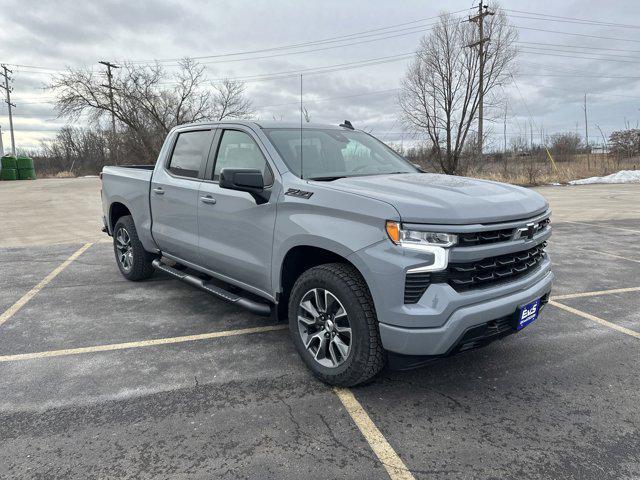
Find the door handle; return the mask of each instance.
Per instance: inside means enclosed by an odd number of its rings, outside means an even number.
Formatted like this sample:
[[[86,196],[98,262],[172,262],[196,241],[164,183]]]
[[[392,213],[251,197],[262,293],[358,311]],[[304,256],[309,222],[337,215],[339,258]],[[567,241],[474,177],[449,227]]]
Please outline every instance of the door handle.
[[[216,204],[216,199],[212,197],[209,195],[201,197],[200,197],[202,202],[208,204]]]
[[[153,192],[159,195],[163,195],[165,193],[163,189],[160,187],[158,187],[153,189]]]

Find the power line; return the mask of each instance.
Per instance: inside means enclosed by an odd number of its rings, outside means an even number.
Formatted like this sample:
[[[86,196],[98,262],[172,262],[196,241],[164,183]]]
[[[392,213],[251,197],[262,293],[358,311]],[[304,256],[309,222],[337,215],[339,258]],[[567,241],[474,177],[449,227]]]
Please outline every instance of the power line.
[[[592,69],[585,71],[581,69],[574,67],[563,68],[563,66],[548,63],[543,63],[528,61],[519,61],[519,65],[525,65],[533,67],[540,70],[547,71],[550,73],[575,73],[579,74],[592,75],[596,74],[600,76],[606,77],[611,69],[609,66],[605,66],[606,70],[605,72],[599,72]],[[626,76],[626,74],[621,74]]]
[[[508,17],[513,18],[529,19],[536,20],[554,22],[583,25],[593,26],[614,27],[615,29],[616,25],[614,24],[609,24],[605,22],[588,21],[572,20],[562,20],[553,18],[537,17],[528,16],[522,15],[514,15],[512,14]],[[637,27],[630,27],[633,28],[639,28]]]
[[[596,35],[592,35],[579,33],[566,32],[553,30],[549,30],[531,27],[526,27],[518,25],[512,25],[519,29],[538,31],[548,33],[562,34],[566,35],[583,37],[601,39],[618,41],[625,42],[640,43],[640,40],[627,39],[623,38],[615,37],[608,37]]]
[[[429,31],[427,27],[437,25],[434,23],[411,28],[415,30],[403,34],[386,36],[370,40],[342,44],[324,48],[304,50],[292,52],[287,52],[274,55],[260,56],[229,60],[222,60],[207,62],[200,62],[198,63],[207,64],[224,63],[255,60],[269,58],[273,58],[278,56],[293,55],[344,47],[347,46],[355,45],[407,35]],[[195,60],[249,54],[256,52],[272,50],[278,50],[284,47],[275,47],[272,49],[266,49],[211,56],[199,56],[186,57]],[[138,61],[122,60],[126,63],[143,65],[156,63],[156,60],[150,61]],[[39,68],[49,70],[52,72],[63,72],[66,70],[54,70],[47,67],[21,65],[22,67]],[[183,59],[174,58],[176,59],[169,59],[157,60],[157,62],[176,62]],[[306,42],[312,45],[318,43],[310,42]],[[31,73],[35,74],[37,72],[22,72],[25,73]],[[392,32],[382,32],[385,33],[394,33]]]
[[[6,63],[4,64],[9,65],[13,67],[21,68],[34,69],[45,70],[49,70],[55,72],[60,72],[64,70],[61,70],[55,69],[44,66],[25,65],[23,64]]]
[[[381,94],[394,93],[399,91],[399,88],[389,89],[376,91],[372,92],[367,92],[356,94],[342,96],[322,98],[315,100],[305,100],[305,103],[319,103],[329,101],[347,99]],[[299,101],[295,102],[289,102],[277,104],[255,106],[254,108],[260,109],[263,108],[270,108],[275,107],[295,105],[299,105]]]
[[[306,75],[321,74],[382,64],[408,59],[414,57],[415,51],[401,54],[374,58],[360,61],[329,65],[322,67],[314,67],[302,69],[243,76],[217,78],[212,81],[232,80],[239,81],[245,81],[250,82],[291,77],[293,76],[298,77],[302,72]]]
[[[613,26],[625,28],[632,28],[639,29],[640,25],[623,24],[619,23],[608,22],[604,22],[597,20],[580,19],[578,18],[545,14],[537,12],[530,12],[518,10],[501,8],[502,11],[508,12],[521,13],[527,15],[533,15],[537,16],[576,21],[586,22],[594,24],[598,24],[604,26]]]
[[[219,58],[247,55],[257,53],[263,53],[273,51],[286,50],[314,45],[319,45],[329,43],[333,43],[352,39],[356,37],[360,38],[365,37],[369,34],[386,30],[439,18],[439,15],[401,23],[353,33],[349,34],[304,42],[273,47],[258,49],[241,51],[223,54],[189,57],[196,60]],[[175,62],[181,60],[180,58],[170,58],[168,59],[128,60],[128,63],[138,63]],[[468,8],[448,13],[451,15],[467,11]],[[382,32],[374,35],[386,34],[391,32]]]
[[[557,47],[578,49],[589,50],[596,50],[611,51],[631,53],[635,53],[640,54],[640,50],[631,50],[610,48],[589,46],[582,46],[561,44],[557,44],[541,42],[517,41],[516,44],[524,44],[533,45],[548,46]]]
[[[636,64],[640,63],[640,58],[638,61],[617,59],[615,58],[589,57],[582,56],[570,55],[561,54],[561,51],[541,51],[533,49],[526,49],[521,51],[525,53],[540,55],[553,56],[558,57],[579,59],[588,60],[593,60],[614,62],[623,63],[631,63]],[[563,52],[566,53],[575,53],[573,52]]]
[[[422,29],[407,33],[382,37],[370,40],[360,41],[320,48],[301,51],[280,53],[271,55],[228,60],[207,61],[199,63],[207,65],[225,63],[230,63],[270,58],[316,52],[340,48],[348,46],[357,45],[375,42],[376,41],[399,37],[417,33],[424,33],[430,29]]]
[[[556,77],[579,78],[590,78],[613,79],[640,79],[640,76],[604,75],[573,74],[563,74],[539,73],[531,72],[533,73],[522,72],[524,73],[515,74],[513,75],[520,77]]]
[[[595,52],[591,53],[586,51],[581,51],[569,50],[561,48],[544,48],[532,46],[526,46],[522,48],[525,48],[539,51],[555,53],[566,53],[576,55],[606,55],[606,58],[617,58],[629,60],[640,60],[640,57],[629,55],[609,54],[604,54],[600,52]]]

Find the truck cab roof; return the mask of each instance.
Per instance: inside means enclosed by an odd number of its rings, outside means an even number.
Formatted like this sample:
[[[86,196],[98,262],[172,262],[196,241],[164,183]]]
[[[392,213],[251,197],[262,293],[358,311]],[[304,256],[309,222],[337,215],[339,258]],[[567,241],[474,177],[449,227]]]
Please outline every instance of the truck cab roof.
[[[180,128],[196,126],[230,125],[243,125],[249,127],[256,127],[262,129],[273,129],[277,128],[290,129],[298,129],[302,128],[303,130],[316,129],[349,130],[348,128],[337,125],[314,123],[303,123],[302,125],[298,122],[268,121],[226,120],[219,121],[207,121],[184,124],[179,125],[174,128]]]

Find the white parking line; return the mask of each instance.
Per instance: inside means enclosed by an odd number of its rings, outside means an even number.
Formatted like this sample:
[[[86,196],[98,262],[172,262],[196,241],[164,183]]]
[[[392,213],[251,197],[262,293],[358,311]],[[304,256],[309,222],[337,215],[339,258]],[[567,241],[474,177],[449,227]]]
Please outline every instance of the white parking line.
[[[579,221],[565,221],[561,223],[567,223],[585,225],[603,228],[609,229],[616,230],[624,231],[632,233],[640,234],[640,230],[629,229],[625,228],[617,227],[604,224],[597,224]]]
[[[95,243],[91,242],[85,244],[75,252],[61,264],[51,272],[42,280],[5,311],[0,316],[0,326],[12,317],[16,313],[40,291],[68,266],[90,247]]]
[[[640,260],[636,259],[633,259],[615,254],[607,252],[598,251],[598,250],[589,249],[581,247],[578,247],[580,250],[588,252],[596,253],[613,257],[633,262],[640,263]]]
[[[640,333],[613,323],[590,314],[557,302],[552,300],[548,302],[549,304],[579,316],[615,330],[630,336],[640,339]]]
[[[334,388],[334,392],[338,397],[344,406],[347,412],[353,420],[386,470],[389,476],[393,480],[415,480],[414,477],[395,451],[388,442],[350,390],[342,388]]]
[[[580,293],[560,295],[551,297],[551,300],[560,300],[578,298],[605,295],[623,293],[636,292],[640,291],[640,287],[630,287],[628,288],[624,288],[605,290],[584,292]]]
[[[231,330],[184,336],[154,339],[113,344],[109,344],[67,349],[44,351],[24,354],[4,355],[0,356],[0,362],[9,362],[20,361],[44,358],[110,351],[181,343],[209,339],[227,337],[247,334],[267,332],[286,329],[288,325],[282,325],[273,325]]]

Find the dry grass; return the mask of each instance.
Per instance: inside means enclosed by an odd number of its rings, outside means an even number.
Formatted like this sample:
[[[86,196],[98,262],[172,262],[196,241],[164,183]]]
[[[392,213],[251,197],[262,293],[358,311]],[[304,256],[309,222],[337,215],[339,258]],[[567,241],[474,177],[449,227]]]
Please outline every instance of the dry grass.
[[[481,178],[520,185],[529,186],[557,183],[566,183],[573,180],[597,176],[603,176],[622,170],[635,170],[640,168],[640,158],[618,159],[604,154],[580,154],[561,161],[556,160],[556,169],[547,157],[515,157],[498,160],[493,159],[468,169],[466,176]]]
[[[54,175],[51,177],[58,178],[73,178],[77,175],[70,171],[61,171],[59,172],[58,172]]]

